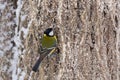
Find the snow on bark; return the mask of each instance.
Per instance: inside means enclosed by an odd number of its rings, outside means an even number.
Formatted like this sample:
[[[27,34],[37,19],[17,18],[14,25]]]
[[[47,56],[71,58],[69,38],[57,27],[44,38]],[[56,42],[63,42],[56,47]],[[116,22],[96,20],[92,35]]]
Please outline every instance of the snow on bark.
[[[119,72],[120,64],[120,8],[120,1],[118,0],[112,1],[114,0],[85,0],[87,1],[79,0],[23,0],[9,0],[1,0],[0,3],[0,59],[1,63],[0,70],[0,80],[48,80],[46,79],[53,80],[91,80],[89,79],[96,80],[120,80],[120,70]],[[42,35],[44,30],[49,27],[53,27],[56,31],[58,37],[59,43],[60,53],[51,56],[46,58],[42,63],[37,73],[33,73],[31,69],[36,60],[39,55],[39,47],[40,43],[39,41]]]

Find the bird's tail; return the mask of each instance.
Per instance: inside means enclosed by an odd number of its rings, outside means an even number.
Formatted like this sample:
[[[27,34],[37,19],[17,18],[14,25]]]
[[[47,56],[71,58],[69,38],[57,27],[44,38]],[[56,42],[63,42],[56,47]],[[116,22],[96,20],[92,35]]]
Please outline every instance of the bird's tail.
[[[39,58],[36,62],[32,69],[34,72],[37,72],[38,69],[40,64],[45,57],[49,54],[50,55],[55,51],[55,47],[54,49],[46,51],[45,53],[41,54]]]
[[[39,67],[39,66],[42,61],[47,55],[49,53],[45,53],[41,54],[39,58],[36,62],[32,69],[35,73],[38,69]]]
[[[39,58],[36,62],[32,69],[35,73],[38,69],[41,62],[40,56]]]

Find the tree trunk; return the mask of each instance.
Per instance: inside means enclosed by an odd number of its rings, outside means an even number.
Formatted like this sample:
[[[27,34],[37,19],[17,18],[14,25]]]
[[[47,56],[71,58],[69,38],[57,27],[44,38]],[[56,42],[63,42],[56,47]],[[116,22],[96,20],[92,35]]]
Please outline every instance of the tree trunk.
[[[1,0],[0,3],[0,45],[1,43],[0,50],[0,59],[1,63],[0,68],[0,80],[120,80],[120,14],[120,0],[7,0]],[[43,31],[49,27],[54,27],[55,31],[58,38],[58,42],[60,53],[56,53],[53,55],[46,57],[42,62],[37,72],[33,72],[32,69],[33,66],[39,57],[39,49],[40,41],[39,41],[43,34]]]

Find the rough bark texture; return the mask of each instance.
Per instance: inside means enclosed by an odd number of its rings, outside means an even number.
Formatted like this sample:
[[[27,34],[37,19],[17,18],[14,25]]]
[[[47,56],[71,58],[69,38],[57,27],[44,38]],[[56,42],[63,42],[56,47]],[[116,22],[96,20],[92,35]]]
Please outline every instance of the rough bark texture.
[[[0,80],[120,80],[120,0],[21,0],[0,0],[0,4],[7,4],[3,10],[0,7],[0,45],[1,43],[0,50],[0,63],[1,61],[0,70]],[[38,72],[35,73],[31,70],[39,55],[39,39],[42,35],[44,30],[49,27],[53,27],[56,31],[56,35],[58,36],[60,52],[59,54],[52,55],[44,60],[41,65]],[[15,53],[18,52],[18,55]]]

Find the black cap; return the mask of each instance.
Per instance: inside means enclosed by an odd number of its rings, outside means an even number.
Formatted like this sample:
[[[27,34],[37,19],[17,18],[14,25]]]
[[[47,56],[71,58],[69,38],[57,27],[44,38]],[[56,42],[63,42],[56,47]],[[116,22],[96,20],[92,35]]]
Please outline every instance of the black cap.
[[[48,37],[49,35],[49,33],[54,29],[52,28],[48,28],[44,31],[44,35],[45,33]]]

